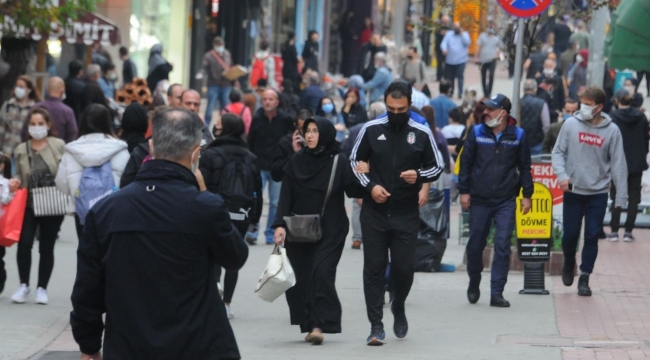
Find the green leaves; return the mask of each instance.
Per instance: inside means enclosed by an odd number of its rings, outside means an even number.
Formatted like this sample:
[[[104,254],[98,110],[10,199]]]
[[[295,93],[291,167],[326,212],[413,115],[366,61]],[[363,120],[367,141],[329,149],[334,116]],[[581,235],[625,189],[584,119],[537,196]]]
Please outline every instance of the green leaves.
[[[17,33],[48,33],[52,30],[56,30],[60,26],[64,26],[71,20],[78,18],[80,14],[86,11],[94,11],[96,5],[100,0],[0,0],[0,28],[3,36],[10,36]]]

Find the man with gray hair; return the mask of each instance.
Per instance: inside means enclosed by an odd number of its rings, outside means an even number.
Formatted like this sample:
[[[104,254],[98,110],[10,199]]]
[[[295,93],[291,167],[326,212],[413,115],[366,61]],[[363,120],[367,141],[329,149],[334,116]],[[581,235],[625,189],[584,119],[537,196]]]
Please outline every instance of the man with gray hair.
[[[550,126],[550,114],[548,105],[544,100],[536,96],[538,86],[536,81],[532,79],[527,79],[524,83],[524,95],[521,101],[521,106],[520,125],[524,130],[528,140],[531,155],[538,155],[542,154],[542,146],[544,137]]]
[[[216,285],[215,264],[234,271],[243,267],[248,255],[248,247],[232,223],[222,197],[207,191],[198,170],[202,122],[196,115],[182,109],[169,109],[155,116],[153,123],[153,135],[150,146],[153,159],[144,163],[133,183],[97,202],[87,214],[84,235],[80,240],[77,256],[77,275],[72,295],[71,328],[84,360],[101,359],[102,337],[105,358],[146,358],[241,359],[237,344]],[[109,321],[104,324],[104,313]]]
[[[371,80],[367,82],[363,85],[363,89],[370,92],[370,103],[377,101],[382,101],[384,97],[384,93],[393,80],[393,76],[390,69],[386,65],[386,52],[378,52],[374,57],[374,63],[376,70]]]
[[[325,97],[325,93],[323,91],[320,87],[319,82],[319,73],[315,71],[309,70],[305,74],[307,86],[301,93],[300,96],[300,107],[308,109],[315,113],[317,112],[319,103],[320,103],[321,99]]]

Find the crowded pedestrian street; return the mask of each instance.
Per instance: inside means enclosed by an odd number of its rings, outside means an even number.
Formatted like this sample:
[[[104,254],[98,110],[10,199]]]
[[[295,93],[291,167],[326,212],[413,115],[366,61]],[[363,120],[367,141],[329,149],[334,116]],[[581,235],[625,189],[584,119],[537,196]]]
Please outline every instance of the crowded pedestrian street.
[[[0,13],[0,360],[239,359],[279,360],[428,359],[650,360],[650,96],[650,36],[638,30],[650,20],[648,0],[249,0],[33,0],[6,0]]]

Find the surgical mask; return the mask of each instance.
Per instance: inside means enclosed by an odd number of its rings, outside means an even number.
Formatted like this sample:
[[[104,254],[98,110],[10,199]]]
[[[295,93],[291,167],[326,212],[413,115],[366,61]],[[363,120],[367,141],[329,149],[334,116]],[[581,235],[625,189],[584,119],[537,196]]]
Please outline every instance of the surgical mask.
[[[388,119],[390,124],[396,127],[400,127],[406,125],[410,119],[410,115],[408,111],[403,113],[396,113],[388,111],[387,113]]]
[[[634,95],[635,93],[635,87],[633,86],[624,86],[624,89],[629,93],[627,94]]]
[[[215,45],[214,50],[219,53],[223,53],[225,49],[225,47],[223,46],[216,46]]]
[[[572,115],[571,115],[567,113],[563,113],[563,119],[565,120],[569,119]]]
[[[546,69],[546,67],[543,71],[543,73],[546,77],[550,77],[554,75],[555,72],[554,69]]]
[[[191,169],[192,173],[196,173],[199,167],[200,156],[200,152],[199,151],[198,157],[196,163],[194,160],[195,157],[194,154],[192,155],[191,164]]]
[[[334,105],[330,103],[326,104],[323,104],[322,107],[321,106],[323,112],[328,114],[333,112],[334,108]]]
[[[14,94],[17,99],[22,99],[27,95],[27,91],[25,88],[19,87],[15,87],[14,90]]]
[[[491,128],[494,128],[500,125],[501,121],[502,121],[501,116],[502,115],[504,111],[502,110],[497,117],[492,119],[492,120],[485,122],[486,125]]]
[[[584,59],[581,55],[577,55],[576,57],[576,61],[577,63],[581,63],[585,60]]]
[[[580,113],[583,120],[590,120],[594,118],[593,111],[596,107],[597,106],[590,106],[585,104],[581,104],[580,109]]]
[[[117,74],[113,73],[111,73],[110,75],[109,73],[108,80],[113,81],[117,80]]]
[[[47,126],[28,126],[28,132],[31,137],[36,140],[41,140],[47,137],[49,130]]]

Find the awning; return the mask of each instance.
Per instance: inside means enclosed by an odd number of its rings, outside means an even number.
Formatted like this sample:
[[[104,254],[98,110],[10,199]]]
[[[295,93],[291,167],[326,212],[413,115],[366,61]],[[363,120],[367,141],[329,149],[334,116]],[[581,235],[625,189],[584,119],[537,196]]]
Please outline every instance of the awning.
[[[65,28],[62,28],[58,22],[51,22],[51,31],[49,35],[50,40],[60,40],[72,44],[80,44],[91,45],[97,42],[103,46],[121,44],[119,28],[107,19],[100,15],[94,13],[86,12],[76,20],[68,22]],[[16,38],[26,38],[38,41],[43,38],[43,34],[41,34],[35,29],[19,26],[15,23],[14,19],[8,16],[4,16],[4,22],[0,31],[0,36],[4,35]]]
[[[650,70],[650,34],[647,30],[647,26],[650,21],[650,1],[646,0],[627,0],[621,2],[612,15],[612,20],[609,33],[606,42],[606,50],[610,67],[616,69],[630,69],[635,71]]]

